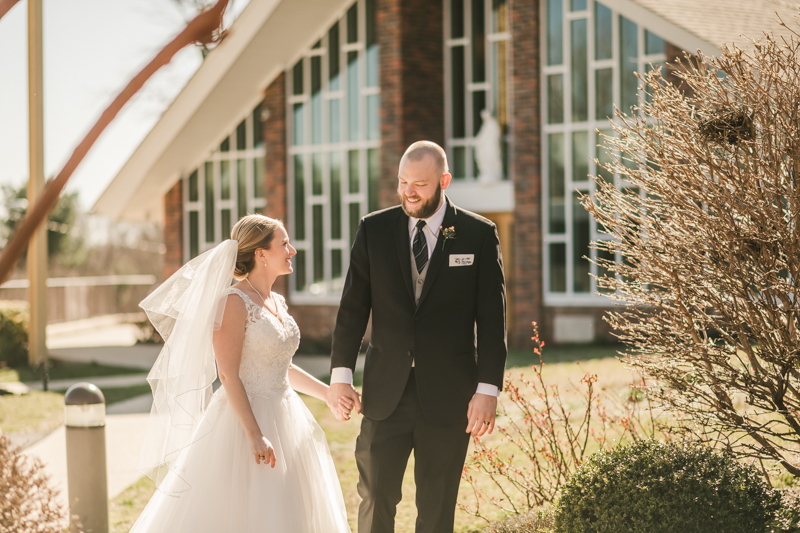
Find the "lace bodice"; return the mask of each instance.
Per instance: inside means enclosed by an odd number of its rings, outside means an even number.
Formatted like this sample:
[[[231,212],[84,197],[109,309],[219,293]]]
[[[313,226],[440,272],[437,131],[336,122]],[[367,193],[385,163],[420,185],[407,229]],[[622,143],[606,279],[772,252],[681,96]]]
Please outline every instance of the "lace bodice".
[[[300,331],[294,319],[289,315],[285,299],[280,295],[273,293],[278,309],[277,317],[263,307],[254,302],[247,294],[237,288],[229,288],[229,294],[237,294],[244,301],[247,311],[244,339],[239,374],[249,397],[260,396],[270,397],[284,395],[291,391],[288,379],[288,371],[293,356],[299,345]]]

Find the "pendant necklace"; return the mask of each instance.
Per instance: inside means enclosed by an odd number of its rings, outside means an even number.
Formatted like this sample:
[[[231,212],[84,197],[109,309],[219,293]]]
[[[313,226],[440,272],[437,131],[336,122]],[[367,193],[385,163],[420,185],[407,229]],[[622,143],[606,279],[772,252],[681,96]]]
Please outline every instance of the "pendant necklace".
[[[278,316],[278,309],[277,302],[274,301],[276,310],[274,311],[268,306],[266,301],[259,291],[254,287],[247,277],[245,279],[254,291],[258,294],[262,301],[265,308],[272,314],[277,318]]]

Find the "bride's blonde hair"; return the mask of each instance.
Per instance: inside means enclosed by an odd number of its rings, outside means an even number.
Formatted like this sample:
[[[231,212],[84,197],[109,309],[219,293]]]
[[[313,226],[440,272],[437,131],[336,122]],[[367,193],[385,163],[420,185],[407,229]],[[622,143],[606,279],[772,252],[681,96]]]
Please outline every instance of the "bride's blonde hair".
[[[248,273],[255,267],[255,249],[269,249],[274,233],[283,223],[279,220],[256,214],[251,214],[243,217],[235,224],[231,231],[231,239],[238,241],[238,252],[234,272],[234,276],[239,279],[247,277]]]

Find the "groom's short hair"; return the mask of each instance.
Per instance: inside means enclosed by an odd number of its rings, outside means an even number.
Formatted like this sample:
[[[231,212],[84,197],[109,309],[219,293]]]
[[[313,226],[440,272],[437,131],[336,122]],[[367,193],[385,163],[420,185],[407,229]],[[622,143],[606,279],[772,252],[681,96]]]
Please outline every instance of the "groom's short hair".
[[[435,163],[441,174],[449,173],[449,168],[446,154],[443,148],[436,143],[431,141],[423,140],[415,142],[408,147],[401,160],[406,159],[413,161],[419,161],[423,159],[427,156],[433,157]]]

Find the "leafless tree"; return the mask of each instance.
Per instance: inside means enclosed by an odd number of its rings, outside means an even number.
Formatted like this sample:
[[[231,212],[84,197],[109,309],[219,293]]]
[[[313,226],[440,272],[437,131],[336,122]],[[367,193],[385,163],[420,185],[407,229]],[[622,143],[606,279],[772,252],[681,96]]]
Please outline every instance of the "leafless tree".
[[[790,37],[778,40],[770,34],[750,44],[746,50],[726,46],[718,57],[686,56],[672,73],[650,72],[643,80],[646,98],[638,104],[642,113],[617,114],[614,136],[605,139],[611,161],[603,167],[616,176],[617,183],[595,176],[597,193],[582,200],[607,235],[597,243],[600,291],[626,306],[606,317],[630,349],[627,361],[648,379],[650,397],[673,411],[684,428],[697,440],[723,446],[742,457],[778,464],[797,477],[800,473],[800,339],[798,332],[800,285],[800,181],[797,177],[800,163],[800,35],[781,22]],[[666,83],[666,76],[677,76],[679,83]]]

